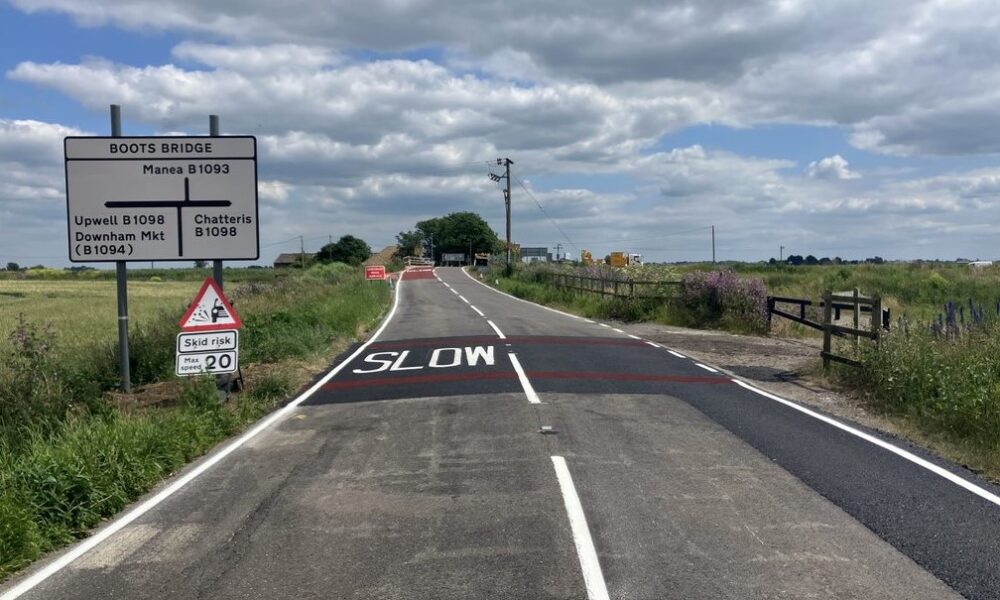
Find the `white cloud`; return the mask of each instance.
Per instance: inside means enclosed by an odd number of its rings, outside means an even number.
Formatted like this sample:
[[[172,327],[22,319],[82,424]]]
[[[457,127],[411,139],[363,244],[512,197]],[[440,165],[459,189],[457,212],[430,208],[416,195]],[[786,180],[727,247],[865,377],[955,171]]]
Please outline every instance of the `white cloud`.
[[[814,179],[829,179],[838,180],[855,179],[860,177],[860,175],[850,170],[848,162],[838,154],[815,161],[810,162],[806,171],[807,176]]]

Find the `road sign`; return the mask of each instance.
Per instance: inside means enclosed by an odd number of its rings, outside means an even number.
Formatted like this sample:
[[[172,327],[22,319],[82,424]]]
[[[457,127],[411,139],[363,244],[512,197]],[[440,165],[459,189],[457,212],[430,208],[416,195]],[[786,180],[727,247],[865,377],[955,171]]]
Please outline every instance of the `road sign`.
[[[236,329],[242,327],[242,322],[213,278],[206,278],[197,294],[179,323],[182,330],[189,332]]]
[[[366,280],[382,280],[386,279],[386,271],[385,266],[377,265],[373,265],[371,266],[365,266],[365,274]]]
[[[464,263],[466,259],[465,254],[461,253],[442,253],[442,263],[449,263],[453,262]]]
[[[210,259],[229,260],[256,260],[259,255],[256,140],[253,136],[225,136],[221,137],[67,137],[64,142],[69,236],[69,257],[71,262],[154,261]]]
[[[238,330],[231,329],[218,331],[190,333],[180,333],[177,337],[176,371],[177,376],[187,376],[203,374],[215,374],[236,372],[238,368]]]

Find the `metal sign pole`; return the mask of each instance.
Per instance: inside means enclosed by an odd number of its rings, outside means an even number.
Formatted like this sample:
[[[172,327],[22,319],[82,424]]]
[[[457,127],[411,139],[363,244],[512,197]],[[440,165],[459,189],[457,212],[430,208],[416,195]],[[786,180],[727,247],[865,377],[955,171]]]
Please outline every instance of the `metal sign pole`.
[[[213,277],[220,289],[223,289],[223,260],[213,260]],[[219,119],[218,115],[209,115],[210,136],[214,137],[218,137],[220,134]]]
[[[127,393],[131,390],[130,371],[130,362],[128,336],[128,310],[127,287],[127,261],[116,261],[117,301],[119,342],[119,369],[122,386],[122,390]],[[121,137],[121,109],[119,105],[110,105],[110,112],[112,137]]]

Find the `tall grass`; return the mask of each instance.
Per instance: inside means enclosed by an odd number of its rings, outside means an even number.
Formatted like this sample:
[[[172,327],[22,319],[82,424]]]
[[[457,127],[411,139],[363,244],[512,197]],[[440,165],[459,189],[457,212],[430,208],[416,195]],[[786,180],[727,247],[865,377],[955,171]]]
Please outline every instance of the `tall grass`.
[[[948,337],[933,333],[930,327],[902,327],[883,337],[880,345],[864,346],[860,353],[861,369],[844,371],[843,375],[879,409],[890,414],[910,417],[924,429],[995,452],[1000,451],[1000,322],[994,319],[983,326],[970,329],[959,337]]]

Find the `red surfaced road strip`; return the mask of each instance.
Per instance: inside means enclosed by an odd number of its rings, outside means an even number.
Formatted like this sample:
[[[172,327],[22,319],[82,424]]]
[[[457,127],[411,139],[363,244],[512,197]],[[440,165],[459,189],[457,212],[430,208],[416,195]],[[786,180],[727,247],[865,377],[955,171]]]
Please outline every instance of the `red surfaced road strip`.
[[[371,349],[381,350],[388,349],[407,349],[415,347],[441,347],[442,345],[453,344],[459,345],[499,343],[529,345],[533,344],[580,345],[640,346],[645,347],[645,342],[631,339],[578,337],[568,336],[509,336],[504,340],[500,340],[495,334],[490,336],[464,336],[426,339],[422,340],[410,340],[377,342],[371,345]]]
[[[450,373],[428,375],[416,375],[392,377],[380,377],[330,382],[323,386],[324,390],[339,390],[369,387],[415,384],[491,380],[508,380],[517,378],[516,373],[503,371]],[[659,382],[702,384],[732,384],[731,380],[725,377],[707,376],[659,375],[616,373],[535,371],[526,373],[529,379],[558,379]]]
[[[434,274],[432,269],[428,268],[426,269],[407,270],[403,272],[402,279],[407,280],[430,279],[434,279]]]

